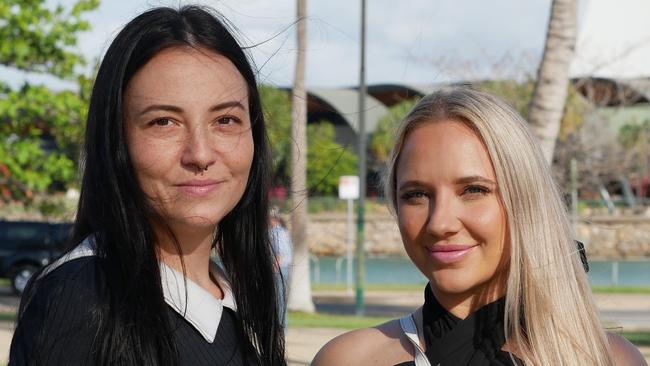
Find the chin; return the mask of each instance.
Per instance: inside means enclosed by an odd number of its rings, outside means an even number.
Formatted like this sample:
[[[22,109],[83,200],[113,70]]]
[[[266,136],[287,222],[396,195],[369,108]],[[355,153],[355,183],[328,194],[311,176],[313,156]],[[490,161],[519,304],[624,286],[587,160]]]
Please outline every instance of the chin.
[[[468,278],[461,273],[461,271],[467,273],[467,269],[462,270],[446,269],[435,271],[428,276],[432,285],[439,291],[444,293],[453,294],[473,293],[480,288],[483,287],[485,281],[481,281],[476,278]]]
[[[208,228],[213,229],[218,225],[223,215],[217,215],[213,212],[207,213],[202,213],[199,212],[195,213],[191,213],[187,215],[180,217],[170,217],[168,223],[173,226],[180,226],[188,228],[194,228],[198,230],[204,229]]]

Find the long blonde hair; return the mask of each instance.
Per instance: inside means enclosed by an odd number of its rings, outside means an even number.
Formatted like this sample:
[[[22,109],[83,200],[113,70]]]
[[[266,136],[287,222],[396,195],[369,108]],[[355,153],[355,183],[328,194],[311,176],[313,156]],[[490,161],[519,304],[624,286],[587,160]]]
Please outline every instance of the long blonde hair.
[[[526,121],[512,108],[501,100],[489,94],[466,87],[454,87],[439,90],[425,97],[417,103],[398,128],[396,141],[388,163],[385,188],[392,210],[396,214],[396,170],[401,151],[410,133],[421,124],[451,119],[465,124],[475,131],[486,147],[495,170],[501,200],[507,215],[507,228],[511,255],[507,282],[504,323],[508,347],[527,365],[612,365],[613,361],[607,337],[601,324],[585,271],[579,257],[566,210],[550,171],[537,142],[530,132]]]

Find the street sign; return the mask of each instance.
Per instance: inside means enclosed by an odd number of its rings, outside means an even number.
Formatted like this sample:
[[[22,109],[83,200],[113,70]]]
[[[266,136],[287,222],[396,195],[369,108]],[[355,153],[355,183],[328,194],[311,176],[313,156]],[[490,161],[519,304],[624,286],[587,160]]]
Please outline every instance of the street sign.
[[[359,199],[359,176],[339,176],[339,187],[338,191],[340,199]]]

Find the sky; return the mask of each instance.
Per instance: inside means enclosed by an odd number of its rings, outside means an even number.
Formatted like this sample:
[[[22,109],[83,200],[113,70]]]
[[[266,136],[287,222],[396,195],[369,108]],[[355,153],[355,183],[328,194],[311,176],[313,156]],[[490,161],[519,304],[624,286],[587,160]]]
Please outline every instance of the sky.
[[[441,82],[487,78],[518,78],[535,73],[543,50],[551,0],[408,0],[397,2],[393,0],[367,0],[367,80],[368,84],[387,83],[433,84]],[[199,0],[203,4],[210,5],[225,15],[239,30],[238,38],[243,45],[248,46],[259,72],[259,79],[265,83],[280,86],[292,85],[295,60],[295,0]],[[306,83],[309,88],[330,88],[354,86],[359,83],[360,37],[360,0],[309,0],[308,5],[308,46]],[[581,0],[578,50],[587,57],[573,68],[575,74],[603,71],[602,63],[587,63],[599,58],[588,52],[616,47],[622,48],[608,51],[608,55],[630,54],[630,47],[624,48],[621,41],[629,38],[633,44],[650,45],[650,24],[645,18],[650,12],[650,0]],[[79,49],[90,60],[100,58],[120,28],[136,15],[154,6],[177,6],[188,2],[164,0],[147,1],[103,0],[99,9],[86,14],[94,29],[79,36]],[[68,85],[55,80],[1,70],[15,83],[21,83],[25,78],[45,82],[59,89]],[[624,26],[616,27],[606,18],[626,7],[634,10],[623,13]],[[75,0],[49,0],[49,3],[73,4]],[[645,60],[650,59],[650,46],[647,54],[641,53]],[[624,71],[631,70],[628,65],[619,68]]]

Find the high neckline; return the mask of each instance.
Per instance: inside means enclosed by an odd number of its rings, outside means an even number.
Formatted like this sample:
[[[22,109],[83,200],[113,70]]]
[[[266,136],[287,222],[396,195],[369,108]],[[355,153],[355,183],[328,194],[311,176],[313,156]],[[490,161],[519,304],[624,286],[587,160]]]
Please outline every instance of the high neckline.
[[[423,309],[423,329],[426,346],[426,354],[432,364],[441,365],[512,365],[509,354],[501,350],[505,343],[504,324],[505,297],[483,306],[470,314],[465,319],[461,319],[452,314],[439,303],[428,284],[425,289],[425,303]]]

